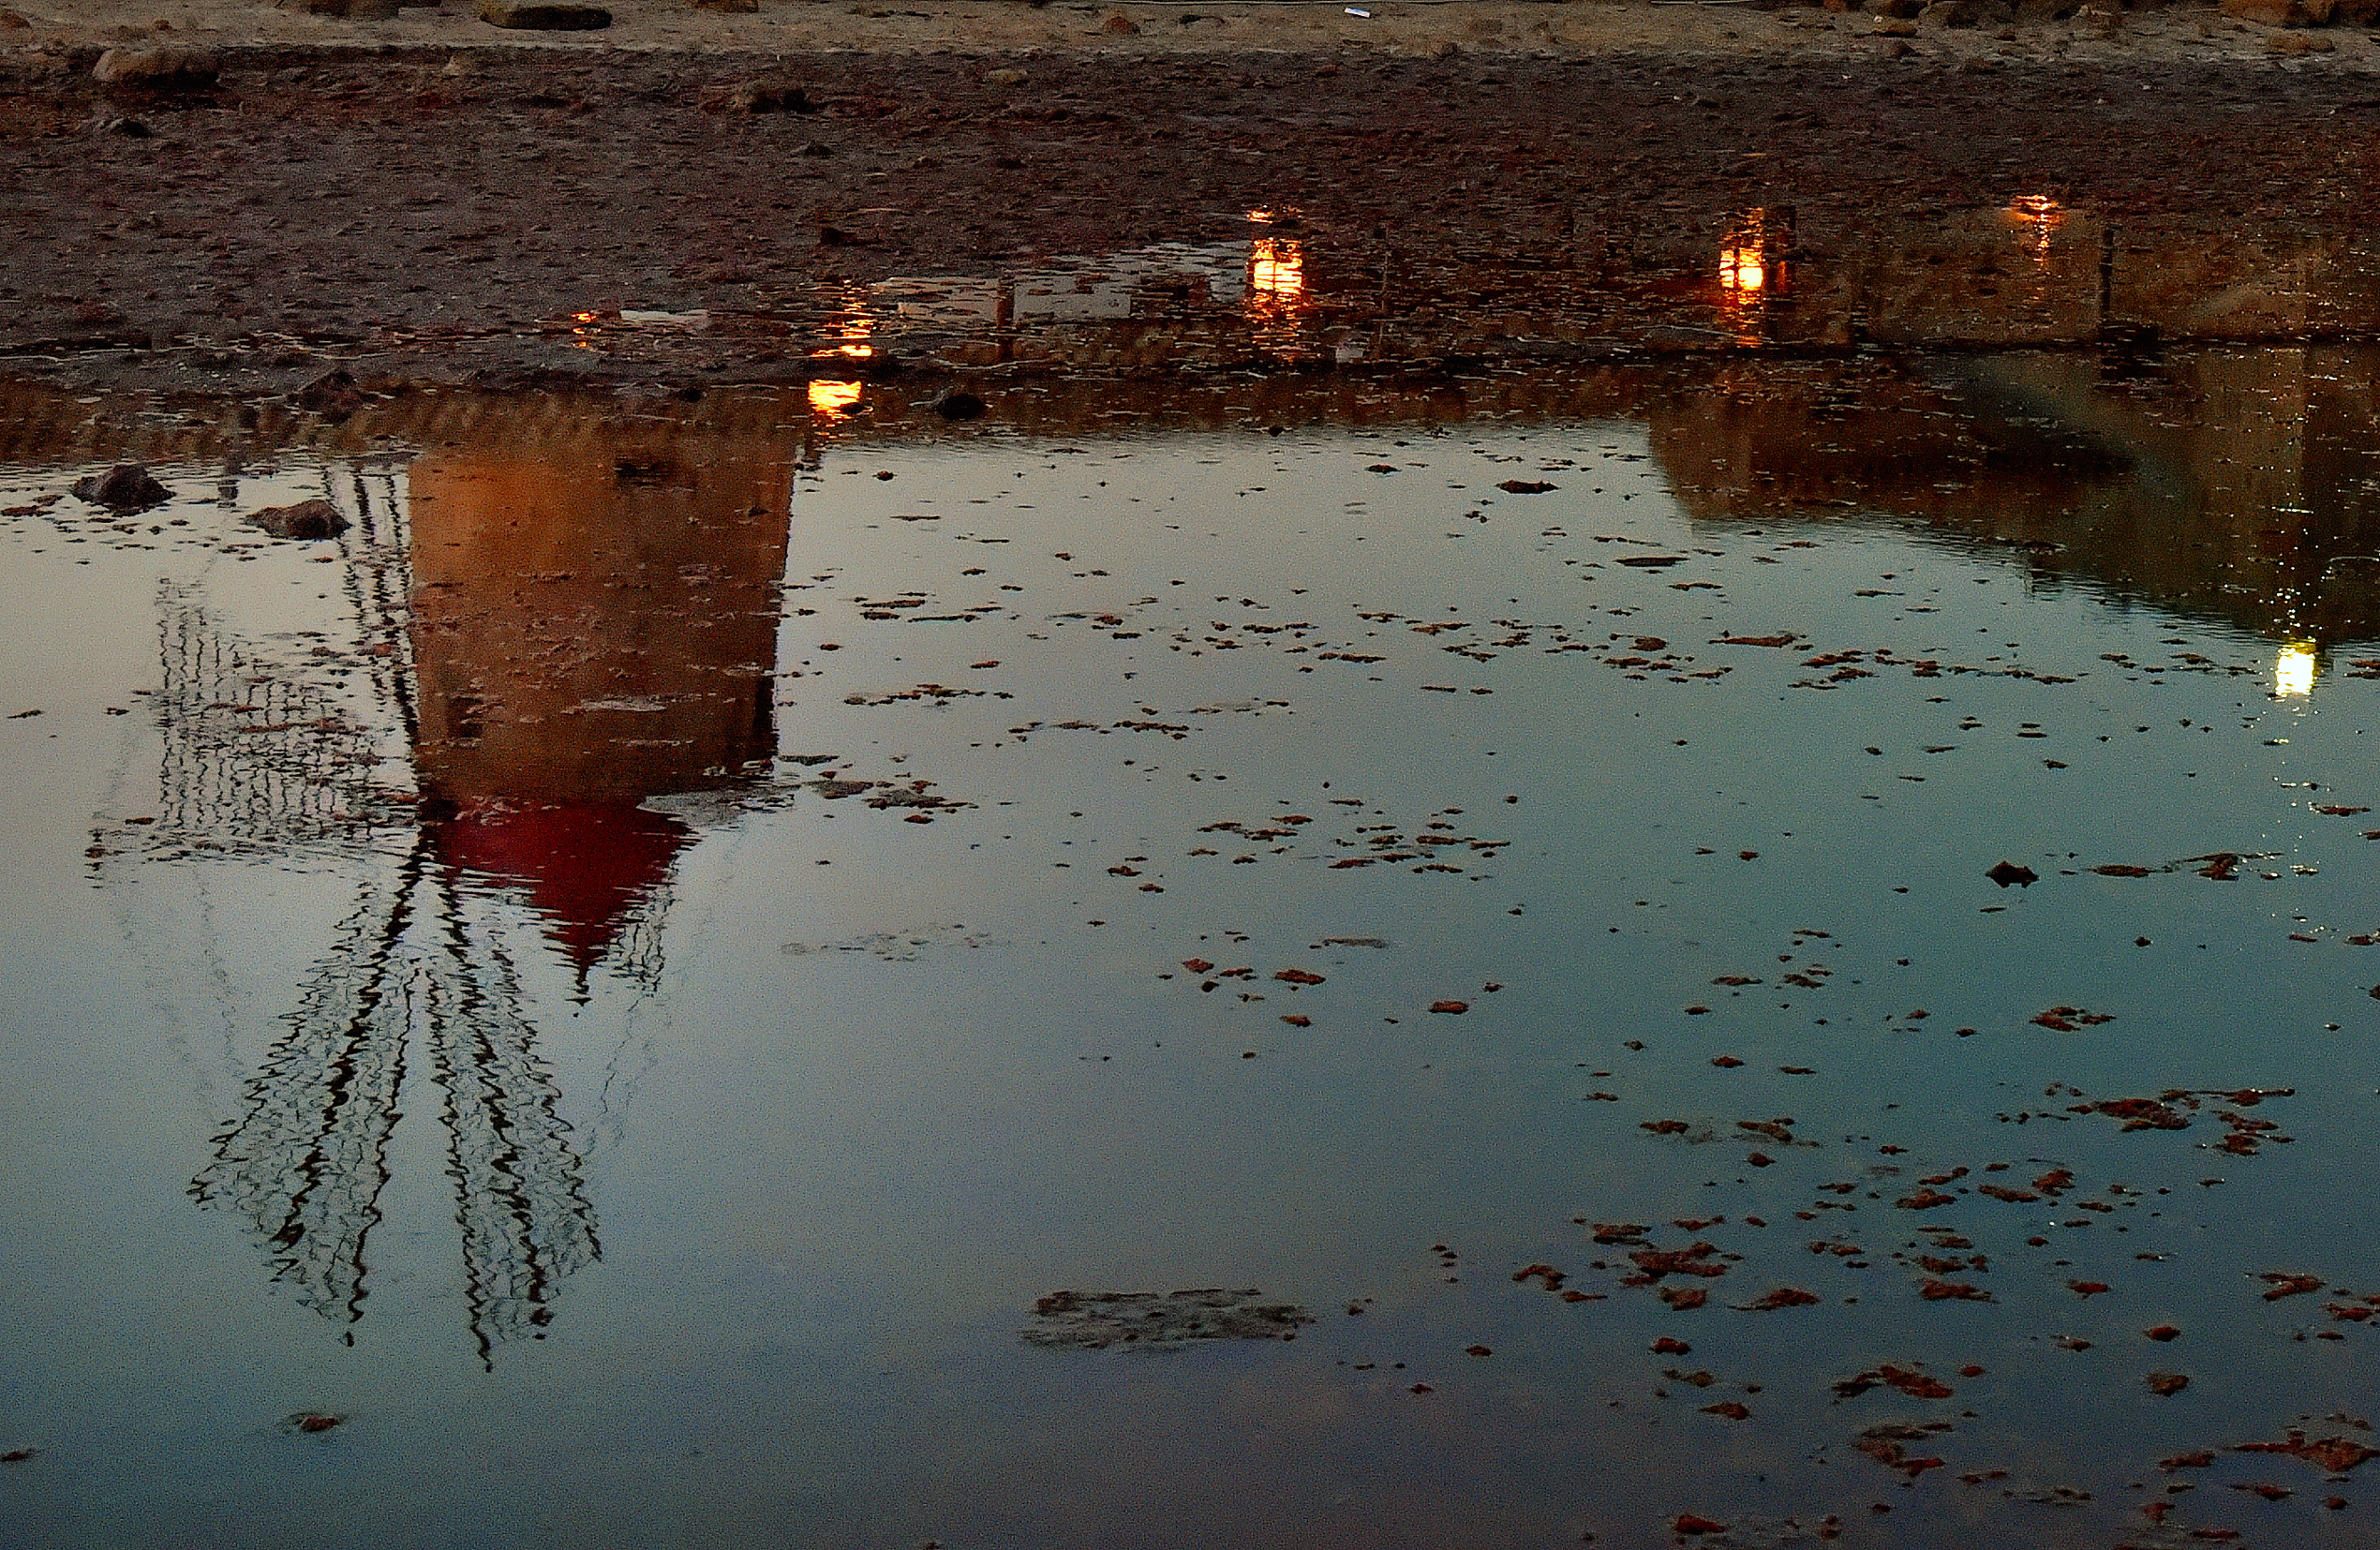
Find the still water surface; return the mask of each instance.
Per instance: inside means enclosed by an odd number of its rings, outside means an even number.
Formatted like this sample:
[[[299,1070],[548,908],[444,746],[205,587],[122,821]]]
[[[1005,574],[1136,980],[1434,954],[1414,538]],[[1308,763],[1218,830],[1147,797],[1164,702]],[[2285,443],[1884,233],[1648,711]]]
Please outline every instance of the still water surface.
[[[28,1544],[1666,1544],[1682,1513],[1730,1526],[1708,1543],[2369,1543],[2359,1463],[2373,1373],[2376,859],[2373,356],[2358,350],[2230,350],[2118,365],[2077,355],[1716,365],[1397,384],[1253,383],[1202,404],[1047,382],[996,392],[983,421],[947,426],[895,392],[396,398],[333,429],[17,395],[0,571],[6,1300],[0,1521]],[[1034,1315],[1047,1293],[1250,1288],[1315,1319],[1277,1336],[1092,1349]],[[66,496],[74,479],[137,455],[175,494],[135,516]],[[322,496],[353,525],[324,544],[269,539],[246,514]]]

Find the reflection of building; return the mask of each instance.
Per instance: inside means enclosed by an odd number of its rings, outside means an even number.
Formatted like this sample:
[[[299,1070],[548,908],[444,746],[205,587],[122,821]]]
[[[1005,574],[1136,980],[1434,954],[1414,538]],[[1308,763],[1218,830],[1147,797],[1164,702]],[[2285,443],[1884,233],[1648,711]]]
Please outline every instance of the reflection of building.
[[[309,974],[191,1193],[246,1217],[302,1304],[342,1322],[362,1317],[380,1213],[407,1091],[428,1082],[455,1197],[469,1324],[484,1361],[498,1344],[544,1333],[562,1280],[600,1255],[578,1141],[564,1118],[501,915],[525,905],[585,989],[598,964],[649,991],[669,872],[692,829],[640,804],[655,796],[731,786],[774,753],[769,698],[796,429],[776,424],[722,425],[675,398],[631,412],[603,400],[558,416],[550,400],[467,418],[471,431],[409,466],[410,510],[366,497],[348,541],[353,575],[410,559],[410,619],[397,621],[402,587],[358,586],[369,706],[305,685],[302,669],[232,644],[192,595],[167,592],[160,818],[133,831],[146,854],[280,850],[348,841],[366,815],[378,823],[357,864],[379,869]],[[411,793],[374,772],[395,749],[410,753]]]
[[[794,458],[792,434],[727,436],[707,427],[696,408],[671,401],[638,414],[592,414],[558,435],[517,443],[501,439],[426,455],[409,467],[414,592],[409,632],[421,708],[415,774],[454,864],[522,884],[584,970],[627,905],[660,881],[688,831],[674,820],[639,809],[647,797],[725,785],[774,753],[770,692]]]
[[[1294,217],[1253,211],[1246,241],[1209,244],[1165,243],[1093,258],[1058,259],[995,277],[904,276],[822,291],[823,345],[813,354],[824,362],[860,370],[872,338],[938,336],[945,358],[976,365],[1039,361],[1140,369],[1260,360],[1298,363],[1325,352],[1319,328],[1320,298],[1308,275],[1308,249]],[[813,405],[830,412],[843,404],[813,395]]]
[[[1940,528],[2021,547],[2037,574],[2084,577],[2111,590],[2287,639],[2346,640],[2380,637],[2380,358],[2373,347],[2179,350],[2156,365],[2075,353],[1955,356],[1849,369],[1803,364],[1732,367],[1700,376],[1703,390],[1647,396],[1654,446],[1688,513],[1699,517],[1773,517],[1805,508],[1839,517],[1844,506],[1924,518]]]

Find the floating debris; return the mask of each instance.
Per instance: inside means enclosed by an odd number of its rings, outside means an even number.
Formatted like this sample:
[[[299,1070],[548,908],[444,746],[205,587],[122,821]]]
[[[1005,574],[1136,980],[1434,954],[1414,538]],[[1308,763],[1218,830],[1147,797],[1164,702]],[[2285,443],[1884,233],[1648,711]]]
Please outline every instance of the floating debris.
[[[1166,1293],[1056,1291],[1039,1299],[1021,1338],[1029,1345],[1097,1350],[1123,1345],[1160,1349],[1175,1349],[1202,1340],[1294,1340],[1297,1330],[1316,1321],[1312,1314],[1293,1303],[1262,1303],[1259,1289],[1197,1289]]]

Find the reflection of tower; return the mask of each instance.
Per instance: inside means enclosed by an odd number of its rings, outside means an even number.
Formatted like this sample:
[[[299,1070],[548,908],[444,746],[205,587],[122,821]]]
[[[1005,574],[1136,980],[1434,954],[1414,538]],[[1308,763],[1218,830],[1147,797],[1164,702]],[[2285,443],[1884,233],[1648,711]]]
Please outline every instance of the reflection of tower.
[[[794,455],[781,438],[713,429],[674,399],[634,417],[591,414],[559,424],[526,445],[504,440],[426,455],[410,467],[414,596],[409,632],[422,707],[415,767],[428,812],[443,817],[440,845],[449,863],[521,886],[583,974],[619,932],[631,906],[660,885],[690,829],[638,805],[650,796],[727,785],[774,754],[771,683]]]
[[[531,909],[585,989],[599,962],[651,990],[669,872],[693,829],[640,805],[647,797],[731,785],[774,749],[769,693],[793,459],[777,425],[712,428],[674,400],[630,420],[598,411],[541,425],[473,424],[466,444],[537,451],[440,452],[412,465],[410,520],[388,480],[379,501],[359,479],[345,558],[365,665],[276,661],[232,645],[191,593],[165,594],[160,816],[116,838],[146,855],[290,849],[377,836],[376,872],[303,986],[191,1194],[247,1218],[302,1304],[335,1320],[360,1319],[406,1084],[429,1081],[455,1198],[469,1323],[484,1362],[498,1344],[543,1335],[562,1280],[601,1254],[579,1154],[498,921],[508,898]],[[403,748],[412,753],[417,798],[371,781],[372,768]]]
[[[569,1126],[557,1113],[558,1094],[522,1014],[515,969],[492,933],[469,930],[453,872],[434,867],[425,834],[382,884],[367,891],[305,986],[286,1031],[243,1090],[242,1116],[214,1139],[216,1160],[192,1185],[194,1198],[245,1214],[272,1247],[276,1278],[295,1285],[301,1303],[328,1317],[352,1322],[364,1310],[368,1241],[389,1175],[387,1156],[410,1050],[425,1051],[449,1139],[447,1170],[456,1187],[469,1323],[484,1361],[496,1344],[542,1335],[559,1280],[600,1256],[593,1211],[584,1195]]]
[[[155,710],[169,732],[160,772],[160,810],[146,846],[268,844],[321,839],[370,806],[379,739],[351,702],[235,647],[224,637],[190,589],[170,584],[159,590],[161,685]]]

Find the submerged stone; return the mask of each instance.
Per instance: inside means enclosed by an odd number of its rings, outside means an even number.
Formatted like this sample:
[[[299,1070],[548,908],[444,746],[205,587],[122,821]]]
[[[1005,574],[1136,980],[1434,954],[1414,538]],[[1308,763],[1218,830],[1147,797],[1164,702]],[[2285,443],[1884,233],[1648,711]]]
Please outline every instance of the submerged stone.
[[[294,505],[263,509],[246,517],[248,522],[276,538],[302,540],[320,540],[333,538],[347,530],[350,523],[328,499],[315,499]]]
[[[1293,1339],[1296,1329],[1315,1321],[1313,1315],[1293,1303],[1261,1304],[1259,1289],[1195,1289],[1167,1293],[1058,1290],[1036,1301],[1034,1320],[1021,1334],[1027,1345],[1093,1349],[1126,1344],[1170,1349],[1200,1339]]]

